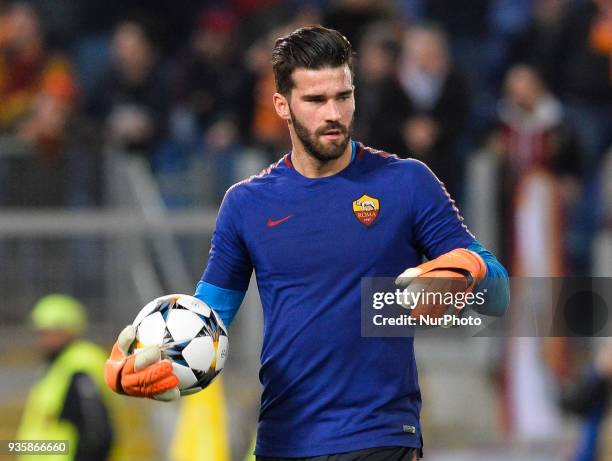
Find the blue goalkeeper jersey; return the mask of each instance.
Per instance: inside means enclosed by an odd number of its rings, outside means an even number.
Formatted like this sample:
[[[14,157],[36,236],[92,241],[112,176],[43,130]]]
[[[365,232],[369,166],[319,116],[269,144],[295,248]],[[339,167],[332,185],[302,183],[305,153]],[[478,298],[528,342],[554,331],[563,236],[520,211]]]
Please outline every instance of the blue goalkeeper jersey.
[[[264,335],[261,356],[260,380],[263,386],[256,450],[257,455],[279,457],[303,457],[345,452],[380,446],[421,447],[419,415],[421,402],[412,338],[361,338],[360,315],[360,278],[365,277],[394,277],[407,268],[421,263],[423,256],[432,259],[456,248],[467,248],[474,240],[442,184],[424,164],[412,159],[403,160],[353,142],[353,160],[344,170],[332,176],[314,179],[306,178],[293,168],[289,154],[259,174],[237,184],[228,190],[220,209],[207,266],[200,284],[219,288],[218,302],[223,305],[223,294],[245,293],[254,268],[264,313]],[[205,294],[204,298],[215,308],[215,300]]]

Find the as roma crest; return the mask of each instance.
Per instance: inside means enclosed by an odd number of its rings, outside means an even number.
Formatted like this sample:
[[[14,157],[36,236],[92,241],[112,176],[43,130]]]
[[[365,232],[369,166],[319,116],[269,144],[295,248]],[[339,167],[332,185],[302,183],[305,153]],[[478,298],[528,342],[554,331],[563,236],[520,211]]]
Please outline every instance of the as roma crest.
[[[380,209],[380,204],[378,199],[369,196],[365,194],[359,198],[352,203],[354,213],[357,219],[363,224],[367,226],[371,225],[377,217]]]

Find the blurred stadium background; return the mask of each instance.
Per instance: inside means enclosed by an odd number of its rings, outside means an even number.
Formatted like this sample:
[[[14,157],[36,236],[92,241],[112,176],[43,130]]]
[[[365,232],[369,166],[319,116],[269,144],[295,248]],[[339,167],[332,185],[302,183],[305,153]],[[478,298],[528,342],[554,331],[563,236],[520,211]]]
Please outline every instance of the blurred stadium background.
[[[273,80],[269,60],[275,38],[302,25],[318,23],[341,30],[357,48],[355,138],[375,147],[423,159],[444,180],[477,237],[497,254],[515,276],[612,275],[612,1],[606,0],[348,0],[114,1],[34,0],[27,2],[0,1],[0,415],[0,439],[13,438],[27,391],[39,374],[40,364],[27,323],[28,313],[37,298],[54,291],[74,295],[87,305],[92,323],[88,336],[109,348],[118,332],[149,299],[171,292],[191,293],[205,265],[218,205],[227,187],[279,158],[290,146],[286,129],[272,109]],[[603,343],[583,339],[563,340],[481,338],[454,342],[422,339],[416,345],[423,391],[427,460],[574,460],[584,440],[582,418],[565,412],[559,402]],[[255,429],[259,390],[257,375],[262,323],[254,282],[231,332],[231,351],[224,377],[231,460],[243,460]],[[122,399],[121,423],[130,428],[130,444],[123,436],[120,460],[177,460],[170,452],[179,406]],[[602,423],[599,459],[612,459],[612,424]]]

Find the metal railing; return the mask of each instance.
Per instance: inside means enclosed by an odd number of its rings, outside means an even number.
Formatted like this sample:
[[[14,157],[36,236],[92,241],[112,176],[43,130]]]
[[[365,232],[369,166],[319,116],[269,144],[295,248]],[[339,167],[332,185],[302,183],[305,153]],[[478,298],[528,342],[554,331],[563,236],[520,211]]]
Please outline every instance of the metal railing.
[[[127,323],[137,307],[168,291],[191,293],[205,263],[217,210],[167,211],[155,181],[144,159],[109,151],[106,156],[106,170],[108,207],[99,209],[54,209],[34,208],[28,209],[10,208],[0,209],[0,287],[4,301],[0,306],[0,326],[13,326],[23,324],[27,318],[27,313],[37,298],[49,292],[65,292],[77,295],[88,305],[94,321],[105,324]]]

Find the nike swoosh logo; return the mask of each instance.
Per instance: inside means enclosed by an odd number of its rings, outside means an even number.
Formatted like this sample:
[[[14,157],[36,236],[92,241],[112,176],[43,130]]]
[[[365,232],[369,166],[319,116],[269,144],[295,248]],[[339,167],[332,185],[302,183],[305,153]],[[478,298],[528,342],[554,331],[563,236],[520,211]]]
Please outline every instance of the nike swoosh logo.
[[[269,227],[274,227],[288,220],[294,216],[295,215],[291,214],[287,216],[278,220],[273,220],[270,218],[268,218],[267,225]]]

